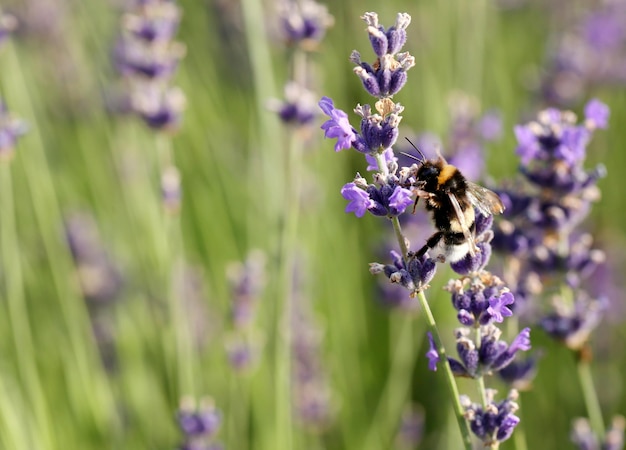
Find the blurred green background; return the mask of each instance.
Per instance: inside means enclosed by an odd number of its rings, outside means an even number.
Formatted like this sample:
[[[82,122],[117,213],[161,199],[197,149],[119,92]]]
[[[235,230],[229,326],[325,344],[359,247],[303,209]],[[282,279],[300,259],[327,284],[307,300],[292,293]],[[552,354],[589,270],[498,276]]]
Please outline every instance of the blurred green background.
[[[179,1],[183,14],[177,38],[187,49],[173,80],[188,98],[180,131],[171,137],[149,130],[137,117],[109,112],[121,83],[111,58],[126,6],[123,1],[37,0],[3,0],[3,10],[17,18],[17,29],[0,50],[0,87],[8,109],[27,124],[28,132],[19,139],[13,159],[1,163],[0,208],[2,283],[0,309],[0,445],[5,449],[173,449],[184,441],[175,418],[181,397],[212,398],[223,422],[214,439],[229,449],[394,449],[402,415],[408,405],[420,405],[426,415],[421,443],[403,448],[456,449],[461,445],[442,377],[427,370],[424,341],[425,324],[418,311],[393,311],[379,305],[377,280],[368,273],[368,263],[380,259],[381,244],[391,233],[380,218],[348,216],[338,190],[358,172],[365,173],[364,160],[355,152],[333,153],[332,142],[322,140],[321,117],[307,130],[290,131],[265,107],[269,98],[281,98],[291,59],[277,27],[276,2]],[[448,99],[455,90],[475,97],[483,111],[494,108],[502,112],[504,137],[486,147],[488,178],[498,181],[516,174],[514,124],[526,122],[547,104],[536,89],[555,41],[599,4],[585,1],[428,1],[404,2],[343,1],[327,3],[335,23],[309,60],[311,89],[333,98],[337,107],[350,112],[356,103],[373,103],[352,72],[349,53],[357,48],[368,62],[373,58],[361,17],[364,11],[377,11],[382,24],[390,27],[399,11],[412,15],[405,49],[417,58],[405,87],[394,99],[405,106],[401,135],[429,131],[445,136],[450,126]],[[545,351],[533,389],[523,393],[520,412],[527,446],[512,438],[501,449],[574,449],[568,438],[572,418],[586,415],[572,355],[533,330],[533,346]],[[610,129],[597,132],[589,148],[589,167],[602,162],[609,174],[599,182],[602,195],[586,225],[602,248],[611,248],[617,282],[622,281],[624,237],[623,185],[626,94],[622,84],[595,82],[584,86],[569,107],[580,115],[585,102],[596,96],[611,107]],[[227,357],[228,344],[239,336],[231,320],[232,291],[227,276],[231,262],[244,261],[253,248],[265,252],[265,283],[248,339],[259,352],[252,368],[241,373],[232,369]],[[327,389],[328,417],[314,427],[297,418],[289,344],[304,328],[284,325],[295,299],[307,305],[318,368]],[[626,368],[622,308],[594,335],[594,376],[606,423],[615,414],[626,413],[622,374]],[[87,241],[110,260],[109,271],[95,273],[96,283],[113,283],[115,295],[102,301],[86,298],[84,276],[66,244],[67,222],[76,217],[89,231]],[[452,274],[442,267],[427,295],[452,349],[456,320],[447,295],[440,288]],[[180,211],[164,212],[160,182],[164,154],[172,156],[183,183]],[[474,385],[462,380],[459,390],[473,395]],[[296,141],[300,152],[289,158],[287,149]],[[505,392],[507,388],[490,379],[489,384]]]

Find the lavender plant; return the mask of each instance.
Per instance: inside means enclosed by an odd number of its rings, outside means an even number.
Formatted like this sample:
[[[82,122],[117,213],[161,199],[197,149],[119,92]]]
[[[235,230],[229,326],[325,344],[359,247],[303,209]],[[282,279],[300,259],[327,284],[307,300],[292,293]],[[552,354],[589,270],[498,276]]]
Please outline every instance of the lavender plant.
[[[226,348],[230,365],[237,371],[245,371],[254,368],[259,358],[262,340],[257,326],[255,326],[257,314],[258,304],[262,297],[266,281],[265,269],[266,259],[265,254],[259,250],[251,251],[243,263],[231,263],[227,269],[227,278],[230,284],[231,298],[231,319],[233,331],[226,343]]]
[[[581,450],[620,450],[624,448],[624,431],[626,427],[626,420],[621,416],[616,416],[612,421],[610,428],[601,436],[597,436],[592,429],[588,420],[584,418],[578,418],[573,423],[571,438],[572,442]]]
[[[65,224],[66,239],[75,264],[77,281],[87,305],[93,332],[104,366],[110,370],[114,369],[117,362],[117,356],[115,352],[115,335],[111,307],[114,302],[120,298],[123,285],[125,281],[121,269],[107,250],[100,237],[96,222],[93,217],[86,213],[75,213],[66,217]]]
[[[301,294],[296,278],[299,272],[297,253],[299,249],[299,228],[303,187],[303,181],[306,177],[304,158],[306,145],[310,140],[313,121],[318,112],[315,103],[315,86],[314,65],[311,55],[319,46],[328,29],[333,23],[333,17],[329,14],[326,6],[312,0],[295,1],[291,0],[281,0],[276,3],[278,11],[278,29],[285,46],[288,72],[284,89],[285,96],[283,100],[272,99],[267,104],[268,108],[276,113],[283,124],[286,138],[283,145],[277,146],[280,153],[280,163],[284,169],[283,176],[284,184],[280,191],[284,192],[280,211],[279,242],[280,279],[278,296],[280,309],[276,317],[275,365],[275,425],[276,443],[278,447],[292,448],[294,444],[291,432],[293,418],[309,428],[322,429],[329,416],[329,403],[327,386],[323,381],[321,369],[311,370],[316,358],[316,343],[312,334],[307,335],[305,325],[312,332],[312,327],[306,317],[307,313],[301,306],[296,306],[295,301]],[[294,322],[303,325],[303,329],[293,330]]]
[[[417,447],[423,439],[424,433],[424,411],[422,405],[408,405],[403,412],[399,428],[397,432],[394,444],[396,449],[413,449]]]
[[[322,347],[324,332],[317,322],[314,314],[312,301],[305,293],[306,274],[311,272],[302,268],[304,264],[301,257],[299,266],[294,275],[294,286],[292,298],[293,304],[291,320],[292,336],[291,348],[293,361],[292,374],[293,403],[294,415],[301,426],[312,432],[322,432],[330,427],[335,417],[335,406],[327,372],[322,356]]]
[[[184,436],[182,444],[176,450],[223,450],[223,446],[216,441],[215,436],[218,431],[222,421],[222,414],[215,406],[213,400],[208,398],[202,399],[197,406],[195,402],[192,398],[185,397],[181,401],[179,409],[177,413],[177,421],[180,429]]]
[[[129,11],[122,16],[121,23],[122,32],[119,37],[114,50],[114,61],[125,85],[125,99],[121,103],[121,110],[127,108],[134,114],[141,118],[146,125],[159,133],[156,139],[157,155],[160,171],[162,203],[165,211],[176,214],[179,210],[181,201],[181,177],[174,160],[169,137],[176,133],[180,128],[186,100],[181,89],[173,85],[172,80],[178,66],[186,51],[185,46],[174,39],[180,22],[181,12],[175,1],[165,0],[133,0]]]
[[[184,45],[173,40],[178,28],[180,17],[180,10],[174,1],[164,0],[137,0],[129,12],[124,15],[121,22],[123,31],[117,43],[114,55],[117,68],[124,78],[128,85],[131,109],[150,127],[159,130],[175,131],[180,125],[185,100],[181,90],[170,86],[170,82],[185,51]]]
[[[604,2],[590,3],[579,10],[574,21],[552,39],[554,43],[548,50],[546,68],[542,74],[540,89],[541,97],[550,105],[568,106],[582,100],[595,89],[605,86],[622,86],[626,80],[626,68],[623,63],[626,47],[626,35],[623,24],[626,20],[626,3],[620,0],[613,0]]]
[[[592,236],[582,229],[582,223],[589,213],[592,203],[599,199],[598,179],[605,175],[605,168],[599,165],[592,169],[585,169],[584,165],[587,154],[587,147],[595,130],[608,127],[609,108],[599,100],[592,100],[585,106],[585,122],[579,125],[573,112],[548,109],[540,112],[536,120],[516,127],[515,132],[518,142],[517,153],[521,158],[520,171],[522,180],[513,186],[502,188],[501,196],[508,207],[502,220],[497,224],[494,243],[495,248],[505,256],[504,275],[516,295],[522,317],[537,322],[546,333],[572,351],[578,363],[578,373],[592,429],[599,440],[605,432],[602,415],[591,377],[590,364],[592,359],[589,342],[592,332],[597,328],[608,305],[608,299],[588,293],[585,282],[605,260],[603,251],[594,248]],[[590,442],[578,424],[574,439],[581,448],[591,448],[584,442]],[[550,302],[552,309],[544,307]]]
[[[389,264],[372,263],[370,269],[373,274],[384,274],[390,281],[406,288],[410,297],[418,297],[429,327],[429,367],[434,371],[441,361],[465,448],[471,449],[470,429],[487,447],[498,448],[499,443],[509,438],[520,419],[514,414],[518,407],[515,401],[517,394],[513,389],[505,400],[496,402],[494,391],[485,389],[484,377],[497,372],[512,362],[519,351],[530,349],[529,328],[525,329],[509,344],[500,339],[501,333],[496,324],[512,314],[513,295],[501,279],[485,270],[491,254],[492,218],[476,208],[475,231],[475,251],[465,249],[466,254],[452,260],[451,266],[461,277],[449,283],[447,289],[451,294],[462,327],[456,331],[458,360],[447,357],[437,326],[424,293],[435,274],[440,255],[433,259],[423,250],[419,255],[411,250],[398,218],[413,203],[420,169],[424,162],[400,168],[392,149],[399,135],[398,127],[404,107],[391,99],[407,82],[407,71],[416,64],[409,52],[400,52],[407,39],[406,31],[411,19],[408,14],[398,14],[395,24],[387,29],[379,25],[377,13],[369,12],[363,15],[376,59],[372,64],[362,61],[360,53],[353,50],[350,60],[357,65],[353,71],[361,80],[366,91],[377,99],[374,113],[370,105],[357,105],[354,111],[361,117],[360,132],[351,126],[347,114],[334,106],[333,100],[325,96],[319,103],[321,109],[330,118],[322,126],[326,137],[336,139],[335,151],[352,148],[376,161],[371,184],[359,174],[341,189],[341,195],[349,201],[346,211],[361,217],[368,212],[376,216],[387,217],[392,223],[399,250],[392,253],[393,262]],[[467,397],[459,398],[455,376],[476,378],[481,396],[481,404],[473,404]]]
[[[174,77],[186,50],[185,45],[175,40],[181,18],[181,11],[175,0],[129,0],[127,12],[121,18],[121,33],[114,49],[114,62],[124,83],[128,112],[141,119],[149,131],[147,142],[133,130],[126,145],[141,152],[137,156],[145,168],[137,176],[135,197],[130,195],[126,206],[133,226],[148,236],[148,254],[144,255],[143,270],[155,274],[146,278],[146,288],[157,301],[165,303],[167,310],[167,324],[162,343],[164,350],[172,354],[173,366],[168,381],[176,396],[192,393],[196,390],[194,364],[194,332],[189,309],[177,288],[187,266],[180,214],[182,202],[181,175],[176,162],[173,137],[180,131],[186,99],[181,89],[174,84]],[[154,192],[154,178],[159,180],[160,192]]]

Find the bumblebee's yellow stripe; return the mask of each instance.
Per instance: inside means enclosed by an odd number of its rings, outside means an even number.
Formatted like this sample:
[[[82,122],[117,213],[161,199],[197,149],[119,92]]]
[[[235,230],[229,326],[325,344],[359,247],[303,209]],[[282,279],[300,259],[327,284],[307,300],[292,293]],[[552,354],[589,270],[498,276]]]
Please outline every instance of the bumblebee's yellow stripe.
[[[456,170],[457,170],[456,167],[450,164],[446,164],[442,169],[439,174],[437,180],[438,184],[438,188],[439,187],[452,177]]]

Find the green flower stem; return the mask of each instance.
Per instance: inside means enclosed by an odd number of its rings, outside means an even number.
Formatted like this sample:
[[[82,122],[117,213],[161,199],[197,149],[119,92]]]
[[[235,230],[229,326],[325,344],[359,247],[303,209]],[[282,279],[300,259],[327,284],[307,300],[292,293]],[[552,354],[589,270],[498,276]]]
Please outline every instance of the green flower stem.
[[[3,74],[7,80],[2,83],[7,93],[10,92],[16,106],[20,112],[30,123],[29,135],[23,138],[23,157],[19,159],[22,164],[33,207],[35,219],[41,238],[43,248],[52,278],[52,285],[50,291],[56,294],[62,321],[60,325],[67,337],[67,346],[65,354],[68,364],[68,376],[73,377],[68,382],[75,394],[71,397],[73,402],[86,402],[95,426],[100,433],[110,435],[119,432],[119,423],[111,389],[104,375],[104,369],[98,355],[95,342],[90,338],[91,332],[85,324],[89,324],[88,313],[83,300],[69,283],[67,275],[75,270],[69,249],[59,237],[63,235],[61,209],[56,195],[54,182],[47,158],[44,141],[39,131],[34,100],[16,48],[10,40],[5,47],[8,63],[4,68]],[[74,404],[70,406],[80,410],[85,405]]]
[[[276,331],[276,365],[275,390],[277,410],[276,431],[283,446],[277,447],[289,449],[294,448],[292,383],[291,379],[292,369],[292,323],[293,305],[291,300],[294,295],[294,278],[297,264],[296,260],[298,241],[298,233],[300,214],[301,189],[303,141],[298,128],[289,126],[286,130],[287,136],[287,143],[285,147],[284,180],[285,184],[282,188],[285,200],[284,218],[280,241],[281,280],[280,284],[282,304],[278,310]],[[289,62],[292,80],[301,86],[306,86],[308,59],[306,52],[299,48],[295,48],[289,55]]]
[[[528,447],[527,442],[524,424],[523,418],[517,426],[513,434],[513,439],[515,450],[527,450]],[[518,406],[523,413],[522,398],[521,394],[517,401]]]
[[[290,322],[295,252],[298,239],[300,161],[301,145],[294,130],[290,130],[289,145],[278,145],[276,139],[282,133],[275,115],[267,113],[265,104],[268,98],[274,97],[275,87],[273,65],[267,37],[266,22],[260,19],[265,16],[263,3],[259,0],[242,0],[242,10],[246,33],[246,40],[250,62],[258,121],[258,137],[250,159],[250,178],[255,179],[261,174],[261,183],[266,193],[260,219],[250,223],[250,240],[263,239],[270,246],[279,265],[277,279],[268,293],[276,299],[271,319],[273,333],[274,368],[273,379],[274,411],[270,412],[274,425],[263,430],[259,440],[272,443],[270,448],[280,450],[292,450],[293,444],[291,390],[291,337]],[[263,222],[263,229],[271,230],[271,233],[258,233],[259,221]],[[258,183],[252,183],[253,195],[258,194]]]
[[[19,374],[31,403],[34,414],[34,429],[29,429],[27,433],[33,435],[35,440],[43,449],[56,447],[52,432],[40,377],[37,370],[34,357],[36,353],[32,335],[24,292],[23,276],[16,225],[12,176],[10,162],[6,161],[0,164],[0,247],[4,285],[3,298],[6,302],[12,331]]]
[[[605,433],[605,428],[600,405],[593,381],[590,364],[588,358],[585,358],[579,351],[577,365],[577,370],[588,415],[592,429],[598,438],[601,439]]]
[[[292,314],[292,304],[291,299],[293,295],[296,248],[298,238],[297,234],[300,210],[300,157],[302,150],[300,142],[294,130],[289,130],[289,142],[287,146],[286,164],[284,168],[285,186],[285,200],[284,225],[281,231],[280,248],[280,266],[279,303],[276,316],[275,337],[275,376],[276,436],[279,449],[293,449],[291,382],[292,358],[291,352],[292,330],[291,320]]]
[[[175,356],[178,385],[178,392],[182,395],[195,392],[194,386],[192,338],[181,290],[178,285],[184,282],[184,247],[180,221],[180,214],[176,211],[170,211],[163,206],[164,224],[163,236],[166,251],[162,261],[165,269],[164,280],[168,285],[166,290],[168,297],[171,319],[172,332],[176,347]],[[161,177],[168,170],[176,167],[173,153],[171,137],[164,133],[157,133],[155,137],[160,167]]]
[[[478,389],[481,400],[482,406],[485,407],[487,406],[487,402],[485,382],[483,373],[476,380],[478,385]],[[480,327],[475,327],[475,343],[477,350],[481,345],[481,332]]]
[[[365,450],[374,450],[388,447],[396,431],[402,408],[410,397],[411,377],[417,356],[415,349],[419,344],[415,342],[414,334],[414,316],[405,312],[398,312],[390,317],[391,322],[390,330],[391,362],[389,372],[377,407],[374,413],[363,442],[359,447]]]
[[[522,417],[519,424],[517,425],[513,434],[513,438],[515,450],[528,450],[525,428],[525,423]],[[506,332],[509,337],[516,336],[519,334],[519,317],[514,314],[513,316],[509,317],[506,323]],[[509,258],[505,264],[505,274],[507,273],[511,274],[516,273],[519,269],[518,265],[520,261],[514,258]],[[519,406],[519,411],[524,412],[524,409],[522,403],[522,394],[516,401]],[[512,284],[507,280],[514,279],[505,277],[506,285],[510,286]]]
[[[398,217],[393,217],[391,220],[396,238],[400,247],[404,262],[407,263],[408,261],[408,254],[409,250],[407,244],[407,242],[402,232],[400,223]]]
[[[481,401],[483,407],[486,407],[487,405],[486,389],[484,376],[482,375],[478,377],[477,376],[476,380]]]
[[[426,318],[427,325],[433,336],[439,357],[442,362],[441,367],[443,367],[444,375],[450,394],[454,411],[462,437],[464,448],[467,450],[472,450],[471,434],[469,425],[464,416],[464,413],[455,379],[450,366],[447,361],[447,355],[440,336],[437,325],[427,300],[423,291],[418,291],[417,296]]]

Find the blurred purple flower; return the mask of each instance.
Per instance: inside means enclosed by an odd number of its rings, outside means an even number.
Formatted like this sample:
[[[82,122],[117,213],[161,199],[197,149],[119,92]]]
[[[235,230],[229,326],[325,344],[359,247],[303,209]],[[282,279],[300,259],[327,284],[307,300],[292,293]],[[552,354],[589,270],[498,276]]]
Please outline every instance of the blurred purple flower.
[[[328,28],[333,25],[334,21],[333,17],[328,12],[327,6],[311,0],[306,0],[299,2],[284,0],[279,3],[279,9],[278,13],[283,34],[288,43],[295,45],[299,45],[306,50],[313,50],[316,46],[323,38]]]
[[[170,83],[179,64],[186,52],[186,48],[183,44],[173,40],[180,22],[180,11],[175,1],[158,1],[135,2],[127,13],[121,17],[121,32],[113,51],[113,62],[123,78],[127,99],[120,98],[110,101],[114,112],[127,112],[128,107],[141,118],[151,129],[175,132],[180,128],[185,101],[185,97],[180,89],[172,87]]]
[[[0,98],[0,160],[10,160],[13,156],[18,138],[25,134],[27,131],[26,123],[15,117],[9,112],[5,103]]]
[[[286,84],[284,91],[284,100],[271,99],[268,103],[268,108],[277,113],[281,120],[287,124],[301,125],[306,125],[312,122],[318,112],[315,102],[313,93],[296,82],[291,81]]]
[[[220,411],[216,409],[212,399],[204,398],[197,407],[193,398],[184,397],[181,401],[179,409],[176,415],[178,425],[183,434],[183,443],[177,448],[183,450],[197,450],[195,449],[206,450],[221,449],[221,446],[215,442],[215,436],[222,422],[222,416]]]
[[[603,313],[608,305],[608,302],[604,298],[596,299],[589,298],[581,291],[572,306],[568,306],[562,299],[554,298],[555,310],[546,316],[541,320],[540,325],[544,331],[554,338],[562,342],[569,348],[573,350],[580,350],[586,345],[592,332],[599,324]]]
[[[0,45],[6,40],[17,27],[17,21],[14,16],[3,12],[0,9]]]
[[[592,122],[595,127],[604,129],[608,127],[608,120],[610,115],[610,111],[607,105],[603,103],[597,99],[594,99],[586,104],[584,111],[586,120]]]
[[[425,414],[423,409],[420,405],[416,404],[407,406],[402,414],[399,428],[396,435],[394,448],[399,449],[415,449],[420,443],[424,436],[424,428]]]
[[[596,435],[587,418],[578,418],[573,421],[571,435],[572,442],[576,445],[579,450],[622,450],[624,447],[624,432],[626,428],[626,419],[622,416],[615,416],[612,420],[610,428],[606,431],[605,435],[600,437]],[[602,443],[600,445],[599,438],[601,438]]]
[[[180,18],[180,10],[173,1],[156,1],[147,3],[141,8],[141,12],[137,14],[130,13],[125,15],[122,22],[125,29],[139,39],[148,42],[160,41],[165,42],[172,40],[178,29]]]

